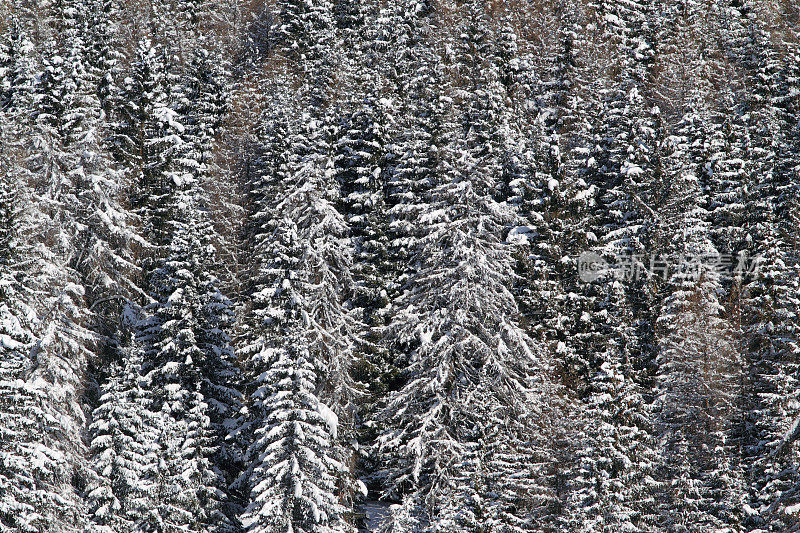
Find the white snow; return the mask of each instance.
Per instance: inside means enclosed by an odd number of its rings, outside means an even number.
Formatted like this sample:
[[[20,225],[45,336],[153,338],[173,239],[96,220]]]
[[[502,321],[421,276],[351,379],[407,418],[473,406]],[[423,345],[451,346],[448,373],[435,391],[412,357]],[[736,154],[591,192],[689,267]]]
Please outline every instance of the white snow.
[[[793,505],[785,508],[785,513],[788,515],[796,515],[800,513],[800,503]]]
[[[338,417],[328,406],[321,402],[317,403],[317,411],[324,420],[329,431],[334,439],[336,439],[338,434]]]

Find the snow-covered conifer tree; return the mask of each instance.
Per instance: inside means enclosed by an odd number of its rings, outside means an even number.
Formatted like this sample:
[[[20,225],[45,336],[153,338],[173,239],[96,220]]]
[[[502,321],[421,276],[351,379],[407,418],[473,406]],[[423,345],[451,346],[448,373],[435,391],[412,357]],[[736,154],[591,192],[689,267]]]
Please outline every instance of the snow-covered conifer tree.
[[[355,388],[349,373],[354,343],[351,333],[357,331],[344,305],[349,288],[350,251],[346,224],[330,199],[327,187],[331,185],[325,156],[318,151],[323,133],[311,117],[305,116],[310,126],[302,127],[293,121],[286,124],[291,128],[286,146],[289,155],[286,165],[261,175],[262,183],[256,185],[263,201],[258,204],[263,210],[252,215],[258,223],[252,230],[258,256],[258,268],[252,294],[254,316],[248,320],[247,345],[248,367],[254,380],[248,388],[251,402],[248,424],[252,439],[247,456],[252,463],[246,472],[258,471],[269,476],[274,462],[302,445],[318,449],[321,464],[301,462],[293,473],[319,489],[297,495],[298,505],[307,509],[293,518],[290,510],[294,489],[282,492],[281,514],[273,517],[274,523],[299,528],[327,527],[344,529],[343,509],[331,508],[329,517],[313,513],[302,498],[316,498],[315,491],[334,502],[337,490],[352,491],[341,464],[347,455],[335,436],[329,434],[325,442],[313,443],[314,438],[302,431],[295,436],[271,436],[271,429],[282,419],[283,401],[300,409],[317,409],[316,405],[330,404],[342,421],[342,432],[346,431],[354,413]],[[248,512],[251,528],[267,527],[256,516],[268,490],[279,489],[261,480],[248,486],[250,494]],[[284,374],[295,384],[282,392],[283,385],[265,379]],[[283,189],[285,197],[276,199],[271,191]],[[271,446],[275,454],[265,455],[264,449]],[[312,427],[321,425],[311,419]],[[325,406],[324,412],[334,413]]]
[[[507,512],[524,522],[527,511],[501,498],[485,495],[494,513],[476,512],[463,492],[479,497],[481,483],[500,483],[490,494],[500,494],[514,483],[515,475],[497,476],[501,454],[491,452],[502,444],[517,447],[531,437],[526,431],[535,423],[526,407],[533,375],[538,386],[545,386],[547,365],[533,342],[516,322],[517,304],[509,288],[514,278],[513,247],[504,240],[506,232],[518,220],[509,206],[495,199],[499,190],[499,165],[493,148],[499,125],[493,121],[494,91],[499,89],[496,76],[477,53],[487,41],[485,16],[478,2],[464,6],[457,61],[458,98],[445,116],[443,132],[449,143],[443,144],[429,178],[433,186],[415,220],[420,243],[412,250],[415,268],[401,297],[396,301],[391,333],[398,349],[407,350],[408,366],[403,370],[404,386],[390,397],[380,420],[387,427],[378,438],[377,451],[383,455],[383,486],[386,496],[397,498],[407,493],[421,506],[422,518],[445,528],[488,526],[487,519],[509,527],[513,522]],[[535,485],[540,480],[528,461],[522,460],[510,470],[525,471]],[[492,424],[481,416],[485,410],[497,417],[499,431],[491,432]],[[492,457],[486,475],[475,471],[483,457]],[[492,437],[480,438],[484,429]],[[472,484],[476,476],[484,481]],[[468,513],[474,517],[462,523]]]
[[[94,473],[87,488],[87,501],[93,524],[89,530],[98,533],[110,533],[122,530],[151,529],[153,524],[157,523],[156,503],[153,498],[154,482],[159,466],[157,448],[158,429],[163,422],[150,408],[147,389],[143,387],[144,380],[140,374],[141,362],[134,353],[126,353],[122,363],[109,371],[109,378],[102,388],[98,406],[92,414],[93,423],[89,426],[91,462]]]
[[[315,394],[320,385],[318,376],[322,374],[321,361],[315,361],[306,344],[307,340],[301,327],[293,336],[290,329],[285,340],[294,341],[290,347],[261,352],[257,357],[258,362],[268,367],[253,395],[253,411],[264,416],[254,434],[254,440],[248,456],[254,462],[249,473],[251,488],[250,502],[242,518],[243,524],[248,532],[321,532],[326,533],[353,531],[346,521],[347,508],[340,502],[337,492],[344,467],[334,455],[338,418]]]
[[[160,497],[155,499],[164,528],[188,528],[195,531],[204,531],[210,527],[223,532],[233,527],[224,513],[226,503],[224,477],[213,459],[224,439],[223,425],[238,397],[232,389],[232,354],[226,332],[231,316],[228,302],[219,292],[216,279],[210,272],[209,265],[213,264],[214,251],[211,241],[211,229],[202,210],[197,182],[191,175],[189,167],[171,174],[175,187],[172,197],[170,228],[171,240],[166,255],[150,278],[151,293],[155,301],[146,308],[148,317],[140,328],[138,338],[142,351],[142,372],[151,402],[150,410],[161,415],[162,424],[157,441],[159,462],[157,477],[153,482]]]
[[[711,242],[707,212],[704,207],[708,202],[699,173],[704,167],[692,156],[698,146],[697,114],[687,113],[676,136],[672,136],[667,168],[672,177],[670,197],[661,214],[665,231],[672,235],[668,263],[671,269],[666,286],[667,292],[659,319],[659,344],[656,398],[657,420],[661,431],[664,493],[662,527],[673,529],[698,524],[711,530],[727,531],[738,528],[742,489],[742,474],[736,453],[736,425],[739,421],[740,377],[742,363],[733,329],[727,320],[720,298],[723,293],[720,278],[722,273],[713,266],[719,261],[719,254]],[[733,457],[726,471],[719,469],[717,454],[724,450],[724,457]]]

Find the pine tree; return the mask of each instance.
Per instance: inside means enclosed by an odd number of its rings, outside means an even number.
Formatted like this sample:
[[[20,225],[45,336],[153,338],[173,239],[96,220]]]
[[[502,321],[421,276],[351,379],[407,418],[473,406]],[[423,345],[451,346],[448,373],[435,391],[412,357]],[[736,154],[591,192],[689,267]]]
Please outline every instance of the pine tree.
[[[275,46],[288,58],[297,69],[296,75],[303,79],[303,89],[299,96],[313,109],[323,108],[329,99],[328,94],[335,69],[339,61],[336,36],[334,30],[333,6],[330,0],[315,0],[311,2],[302,2],[295,0],[283,0],[278,4],[279,22],[274,33]]]
[[[413,270],[411,259],[417,247],[418,232],[415,223],[425,202],[425,196],[434,183],[434,176],[439,163],[439,151],[445,144],[443,125],[444,106],[441,97],[443,76],[430,41],[432,30],[432,7],[426,3],[414,1],[401,3],[381,21],[382,31],[378,39],[387,50],[387,63],[392,67],[386,77],[393,82],[398,99],[395,115],[399,118],[390,132],[392,140],[387,156],[390,168],[385,194],[389,220],[389,259],[395,270],[389,292],[390,298],[394,298]]]
[[[97,337],[93,331],[85,279],[77,269],[77,258],[85,250],[75,242],[88,226],[78,222],[93,192],[83,188],[82,179],[93,172],[91,160],[99,154],[92,149],[91,104],[85,99],[86,81],[81,64],[85,31],[83,4],[70,2],[45,13],[44,21],[65,36],[41,58],[41,71],[32,59],[33,47],[25,42],[24,23],[13,37],[18,54],[13,71],[13,93],[4,112],[23,120],[14,121],[11,138],[4,135],[3,148],[11,158],[9,178],[25,200],[19,216],[18,236],[29,238],[27,246],[13,260],[24,264],[24,278],[17,278],[31,312],[25,319],[33,336],[16,374],[9,383],[16,399],[7,412],[18,419],[4,451],[11,486],[10,491],[20,508],[8,527],[31,531],[77,531],[85,526],[86,516],[80,494],[86,480],[85,449],[81,437],[86,418],[81,404],[87,363],[97,352]],[[75,60],[66,64],[65,57]]]
[[[604,118],[594,125],[594,147],[587,160],[586,182],[597,189],[598,211],[591,224],[599,231],[599,252],[609,264],[619,263],[624,271],[624,298],[633,312],[633,319],[629,323],[619,320],[624,328],[615,333],[631,352],[636,370],[651,367],[652,347],[652,305],[645,284],[642,261],[648,250],[649,232],[655,222],[652,214],[658,203],[657,186],[660,172],[656,149],[661,132],[658,109],[648,104],[644,82],[647,78],[653,55],[653,37],[647,26],[648,11],[646,3],[599,2],[597,16],[603,39],[618,63],[608,65],[612,72],[619,72],[619,79],[608,79],[599,89],[598,107],[594,112]]]
[[[385,199],[385,182],[389,172],[387,156],[389,119],[385,101],[376,100],[378,95],[374,92],[365,97],[341,128],[334,149],[334,170],[341,197],[339,210],[348,224],[352,248],[352,264],[353,292],[348,303],[363,329],[359,334],[363,342],[359,350],[363,358],[354,369],[360,379],[371,384],[372,395],[382,395],[386,385],[375,376],[387,376],[391,374],[389,356],[381,338],[386,316],[386,309],[390,302],[389,296],[392,268],[389,260],[389,225]]]
[[[591,216],[598,204],[596,184],[589,184],[592,170],[587,167],[592,147],[588,105],[591,92],[585,93],[590,59],[585,56],[588,52],[577,6],[567,3],[556,7],[559,20],[557,33],[559,46],[548,68],[549,76],[535,92],[541,93],[537,119],[531,127],[539,133],[529,149],[530,178],[522,191],[520,209],[526,216],[529,226],[516,231],[529,243],[530,251],[524,262],[524,276],[519,288],[520,298],[534,336],[542,341],[554,356],[558,378],[567,388],[585,397],[591,378],[598,370],[591,354],[604,351],[609,329],[607,313],[603,313],[603,295],[598,284],[586,283],[579,271],[579,257],[597,245],[598,232],[591,224]]]
[[[65,60],[71,69],[67,76],[63,103],[65,110],[63,130],[64,158],[59,164],[73,169],[68,173],[71,184],[62,194],[74,196],[70,214],[82,222],[75,227],[75,255],[71,260],[74,268],[82,274],[82,282],[86,291],[86,301],[94,315],[93,330],[107,339],[106,343],[112,350],[116,340],[120,314],[126,299],[137,291],[133,279],[135,271],[129,247],[139,238],[129,225],[130,216],[118,199],[124,187],[120,175],[114,169],[101,143],[103,133],[101,103],[97,95],[100,90],[101,75],[91,62],[93,38],[89,25],[92,19],[92,3],[76,2],[65,6],[65,35],[68,47]]]
[[[33,480],[26,468],[23,446],[30,437],[23,423],[26,411],[30,412],[29,393],[25,386],[26,373],[30,367],[28,354],[35,340],[32,329],[37,314],[31,306],[33,300],[30,290],[24,283],[23,261],[26,250],[21,232],[23,212],[20,207],[28,200],[18,181],[11,181],[17,177],[10,172],[4,172],[0,178],[0,256],[0,388],[3,400],[0,404],[0,489],[0,531],[33,530],[39,521],[34,501],[26,489],[33,489]],[[0,155],[0,162],[8,166],[12,161],[3,137],[3,151]]]
[[[586,405],[580,415],[585,427],[579,452],[578,475],[573,484],[571,511],[568,521],[576,531],[642,531],[655,530],[653,516],[655,512],[654,496],[656,485],[654,480],[656,464],[655,444],[650,423],[650,409],[645,403],[641,388],[633,380],[634,372],[630,355],[623,346],[611,342],[606,352],[596,355],[601,368],[591,380]],[[617,283],[615,289],[621,291],[621,284]]]
[[[276,385],[264,379],[265,372],[292,373],[296,367],[298,383],[286,391],[292,393],[286,401],[300,409],[317,408],[315,403],[330,402],[343,422],[342,431],[351,418],[354,389],[349,373],[353,344],[346,333],[352,329],[351,320],[343,306],[350,262],[345,223],[327,198],[325,163],[316,150],[315,136],[321,133],[313,129],[290,135],[290,158],[287,165],[279,168],[277,174],[266,174],[256,190],[265,195],[259,205],[264,211],[254,213],[254,219],[263,221],[254,226],[254,237],[258,252],[259,276],[251,294],[255,305],[247,346],[250,374],[256,378],[250,396],[259,406],[252,406],[250,423],[255,440],[250,444],[249,459],[256,461],[248,470],[255,468],[267,471],[269,463],[260,451],[266,443],[259,435],[283,416],[274,410],[284,408],[270,402],[264,388]],[[333,499],[329,476],[342,479],[342,472],[335,472],[336,463],[329,464],[320,472],[313,463],[303,463],[301,472]],[[331,519],[298,515],[295,520],[283,515],[296,528],[316,523],[323,527],[341,528],[341,510],[333,509]],[[345,455],[332,435],[319,453],[341,462]],[[304,438],[300,433],[296,444],[292,438],[278,441],[275,458],[292,451]],[[251,507],[263,499],[262,492],[273,487],[261,483],[249,486]],[[302,351],[297,356],[276,354],[273,358],[264,355],[293,345]],[[281,188],[286,196],[277,199],[265,193]],[[261,527],[260,522],[254,521],[252,527]]]
[[[137,45],[136,58],[131,67],[130,75],[124,78],[122,85],[113,96],[114,102],[118,102],[111,138],[111,150],[131,188],[131,206],[139,221],[143,240],[140,244],[147,253],[139,283],[143,291],[147,289],[147,280],[158,256],[158,250],[169,243],[169,208],[171,204],[169,197],[174,186],[171,174],[183,152],[188,150],[183,134],[186,128],[179,117],[177,97],[181,87],[173,65],[168,63],[165,51],[147,40],[141,40]],[[198,169],[190,169],[193,177]]]
[[[747,114],[743,117],[747,127],[750,159],[741,196],[744,207],[740,224],[745,229],[741,247],[750,260],[758,262],[756,271],[742,273],[739,286],[745,351],[750,383],[747,400],[745,460],[749,466],[750,493],[748,526],[776,531],[791,528],[796,521],[792,488],[795,484],[794,469],[790,466],[793,447],[783,442],[798,415],[794,391],[798,376],[795,358],[798,349],[796,320],[798,305],[796,296],[798,283],[797,243],[793,207],[796,203],[796,172],[792,160],[797,145],[793,113],[793,99],[787,92],[795,65],[772,42],[771,29],[762,22],[749,20],[750,13],[758,13],[758,5],[747,3],[732,14],[739,15],[738,25],[743,29],[736,56],[748,81],[744,104]]]
[[[34,53],[34,46],[22,22],[15,17],[7,21],[3,39],[0,50],[0,92],[2,96],[0,100],[0,109],[8,119],[5,128],[14,127],[20,128],[28,123],[23,111],[33,104],[31,100],[34,87],[34,76],[37,69]],[[5,142],[10,142],[12,138],[7,138]]]
[[[3,358],[2,369],[3,407],[0,426],[4,434],[0,461],[4,488],[0,524],[10,531],[79,531],[83,525],[85,516],[79,492],[84,478],[84,447],[80,437],[85,419],[80,404],[81,382],[93,337],[83,326],[86,316],[82,303],[83,292],[68,268],[58,256],[50,252],[37,240],[42,227],[54,227],[46,214],[36,209],[34,192],[17,182],[5,189],[26,205],[26,210],[9,214],[3,232],[10,247],[2,263]],[[11,179],[20,179],[25,173],[10,172]]]

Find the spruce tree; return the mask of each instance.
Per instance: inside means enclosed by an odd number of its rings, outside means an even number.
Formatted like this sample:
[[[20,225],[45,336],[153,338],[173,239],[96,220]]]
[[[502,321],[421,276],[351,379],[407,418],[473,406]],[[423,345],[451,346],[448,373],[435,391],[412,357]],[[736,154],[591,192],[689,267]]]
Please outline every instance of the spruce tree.
[[[495,510],[492,514],[471,506],[475,496],[479,497],[482,483],[499,483],[495,493],[510,489],[513,477],[498,475],[502,456],[497,447],[507,443],[521,451],[528,438],[524,391],[533,386],[529,379],[546,367],[536,346],[514,320],[518,307],[508,284],[513,281],[513,249],[503,238],[517,218],[507,204],[497,201],[499,164],[492,146],[496,139],[493,118],[496,77],[476,53],[487,41],[484,15],[479,5],[464,5],[463,41],[459,41],[458,76],[464,83],[457,93],[460,97],[443,117],[441,140],[445,139],[431,175],[432,185],[416,218],[417,245],[410,250],[414,266],[405,290],[396,302],[391,331],[396,347],[407,354],[408,364],[402,374],[405,384],[391,396],[379,419],[387,427],[378,438],[377,453],[384,455],[383,488],[387,497],[397,498],[408,493],[423,514],[420,518],[442,528],[485,527],[487,519],[510,525],[516,511],[518,524],[529,518],[515,504],[498,498],[485,504]],[[482,439],[479,421],[484,407],[498,417],[498,427],[508,427],[509,421],[520,417],[519,438],[509,429],[494,433],[487,427],[491,439]],[[486,476],[478,470],[483,454],[493,462]],[[522,460],[516,469],[530,468],[530,463]],[[533,484],[542,481],[534,476]]]
[[[314,361],[313,356],[304,345],[307,341],[302,329],[286,339],[295,341],[291,347],[260,353],[256,360],[267,367],[259,387],[253,394],[252,411],[263,416],[254,432],[254,440],[247,457],[254,461],[248,476],[251,485],[250,502],[242,517],[242,522],[248,532],[341,532],[354,530],[344,521],[348,511],[340,502],[336,493],[344,467],[332,453],[337,435],[337,418],[329,408],[319,400],[314,391],[319,388],[319,377],[323,372],[319,361]]]
[[[735,530],[739,525],[743,478],[737,456],[737,424],[739,420],[740,379],[742,363],[735,336],[720,300],[723,293],[721,282],[720,257],[711,240],[706,207],[708,203],[700,173],[704,167],[691,154],[697,146],[697,114],[688,113],[678,128],[682,135],[673,136],[670,155],[671,193],[662,215],[666,232],[673,236],[667,259],[669,267],[666,295],[659,319],[659,344],[656,405],[661,433],[665,498],[663,502],[663,527],[677,531],[698,526],[721,531]],[[731,459],[725,471],[718,463],[720,452]]]
[[[122,363],[108,371],[109,379],[102,388],[98,406],[92,413],[93,421],[89,428],[93,475],[87,488],[87,501],[93,524],[90,530],[99,533],[109,533],[125,529],[150,531],[158,521],[155,517],[155,503],[152,498],[154,488],[153,481],[159,468],[157,452],[157,429],[163,421],[153,415],[140,373],[141,363],[136,355],[126,353]]]
[[[210,527],[223,532],[233,527],[224,513],[226,502],[224,476],[215,463],[215,458],[224,437],[223,424],[238,396],[230,387],[232,379],[232,354],[226,332],[231,316],[228,301],[220,294],[215,278],[207,266],[213,264],[214,250],[211,244],[211,229],[202,212],[196,181],[185,171],[179,175],[185,180],[174,193],[168,253],[151,276],[150,285],[154,302],[146,308],[147,318],[141,326],[138,338],[143,353],[141,371],[151,400],[150,411],[161,414],[162,424],[158,438],[159,473],[154,485],[160,497],[156,499],[163,528],[168,531],[178,528],[200,531]],[[173,176],[174,183],[180,183],[177,176]]]

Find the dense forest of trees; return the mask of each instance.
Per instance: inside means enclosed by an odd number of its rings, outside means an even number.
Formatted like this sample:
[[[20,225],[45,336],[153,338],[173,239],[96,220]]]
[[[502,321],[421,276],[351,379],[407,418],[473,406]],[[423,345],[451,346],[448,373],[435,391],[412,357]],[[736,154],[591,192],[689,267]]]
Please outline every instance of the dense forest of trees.
[[[800,532],[800,7],[795,0],[254,0],[8,0],[0,3],[0,533],[342,533],[360,530],[386,533],[659,532]]]

